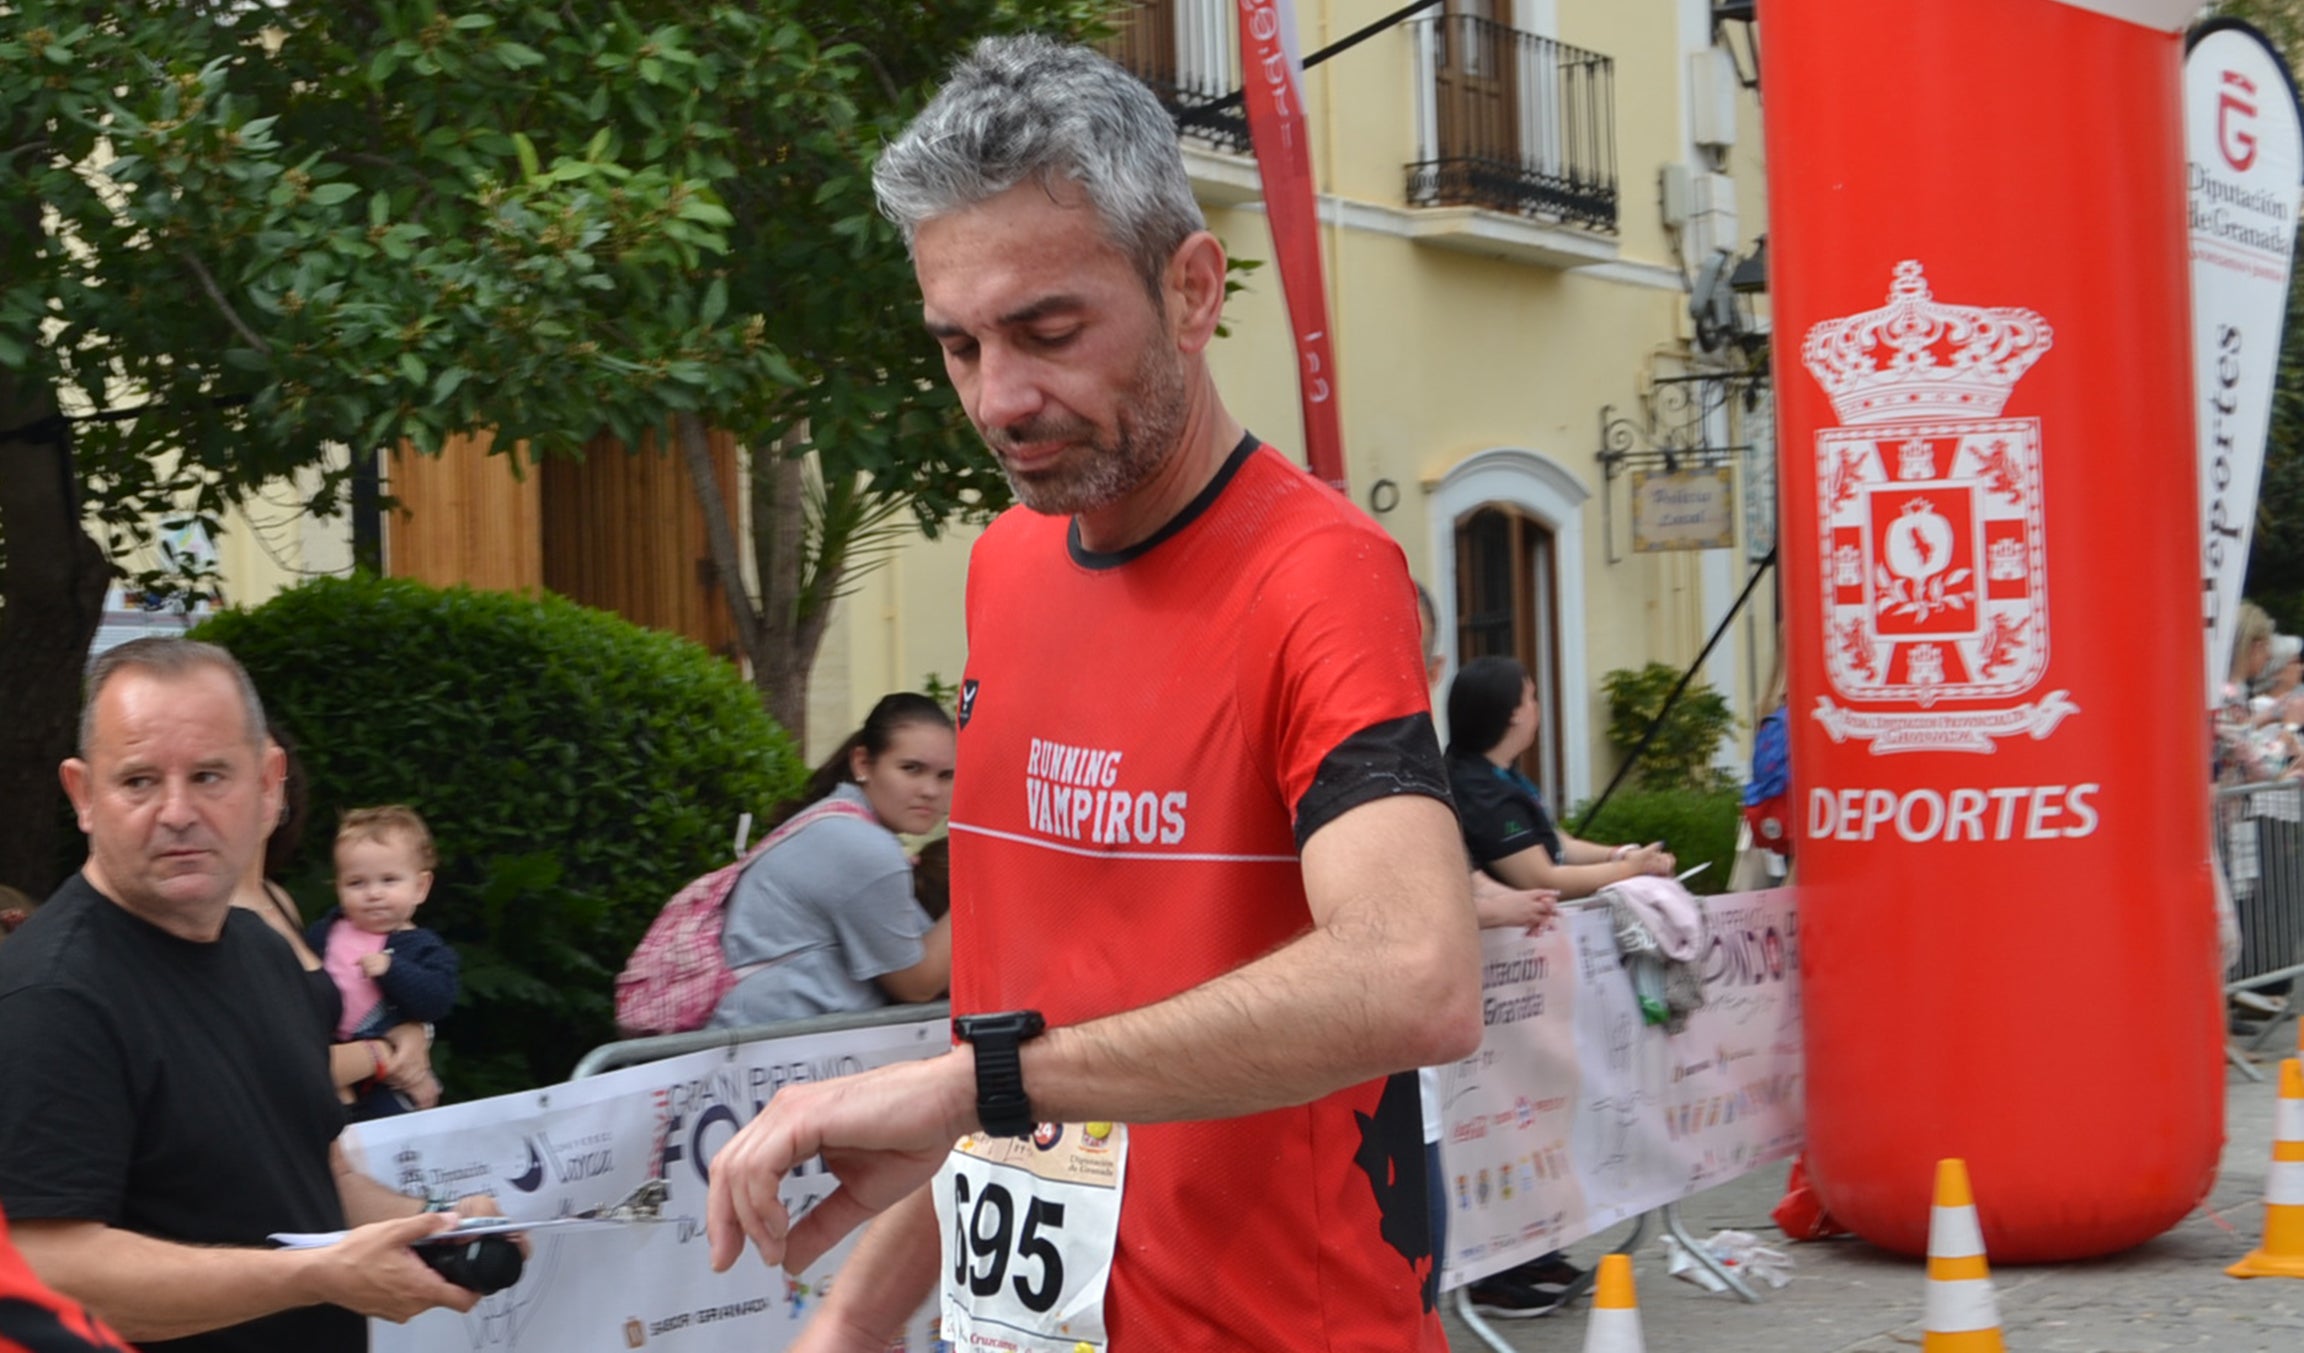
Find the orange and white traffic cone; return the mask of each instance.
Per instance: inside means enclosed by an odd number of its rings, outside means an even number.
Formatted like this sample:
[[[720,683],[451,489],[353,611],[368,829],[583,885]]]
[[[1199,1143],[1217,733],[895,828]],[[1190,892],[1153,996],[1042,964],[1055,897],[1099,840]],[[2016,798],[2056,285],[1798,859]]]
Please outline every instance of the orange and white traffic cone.
[[[2304,1059],[2290,1058],[2280,1064],[2280,1096],[2276,1109],[2272,1162],[2267,1181],[2264,1237],[2261,1246],[2225,1271],[2234,1277],[2280,1276],[2304,1278]]]
[[[1611,1252],[1602,1258],[1597,1277],[1593,1302],[1588,1318],[1583,1353],[1645,1353],[1630,1255]]]
[[[1927,1283],[1924,1306],[1922,1353],[2003,1353],[2004,1347],[1995,1294],[1991,1284],[1982,1237],[1964,1159],[1949,1158],[1938,1161],[1929,1234]]]

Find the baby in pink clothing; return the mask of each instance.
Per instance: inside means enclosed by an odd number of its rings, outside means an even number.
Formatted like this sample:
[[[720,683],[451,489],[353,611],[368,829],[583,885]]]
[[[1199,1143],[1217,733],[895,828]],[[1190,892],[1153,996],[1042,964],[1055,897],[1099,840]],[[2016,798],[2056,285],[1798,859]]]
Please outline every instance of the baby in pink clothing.
[[[414,925],[412,917],[429,895],[436,855],[430,832],[417,812],[401,804],[352,810],[343,817],[335,843],[338,906],[313,925],[309,939],[341,996],[342,1008],[336,1034],[339,1042],[375,1038],[402,1022],[432,1023],[444,1017],[457,998],[459,965],[457,952],[434,932]],[[403,1096],[376,1081],[361,1086],[354,1099],[354,1119],[389,1115],[412,1107]]]

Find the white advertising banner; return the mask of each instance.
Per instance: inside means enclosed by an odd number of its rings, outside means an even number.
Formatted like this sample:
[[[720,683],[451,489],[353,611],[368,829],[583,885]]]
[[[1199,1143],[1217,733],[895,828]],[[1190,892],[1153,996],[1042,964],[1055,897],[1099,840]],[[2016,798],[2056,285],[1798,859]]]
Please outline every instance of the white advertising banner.
[[[2294,88],[2283,60],[2252,27],[2220,19],[2194,31],[2185,60],[2184,105],[2201,510],[2207,696],[2214,705],[2228,676],[2232,639],[2250,548],[2287,301],[2300,181],[2304,183],[2304,149]]]
[[[538,1232],[521,1280],[465,1314],[435,1310],[402,1325],[371,1321],[372,1353],[631,1353],[768,1353],[788,1347],[833,1280],[848,1243],[796,1279],[764,1264],[751,1249],[726,1275],[711,1273],[704,1230],[708,1160],[779,1088],[938,1053],[949,1045],[948,1024],[931,1020],[765,1041],[659,1061],[553,1087],[354,1126],[344,1138],[353,1166],[405,1193],[443,1199],[486,1192],[515,1219],[546,1220],[612,1206],[654,1176],[670,1190],[659,1221]],[[783,1198],[798,1213],[827,1191],[831,1180],[812,1164],[785,1180]],[[898,1346],[927,1353],[933,1346],[925,1307]]]
[[[1790,889],[1703,898],[1711,939],[1701,963],[1705,1000],[1676,1034],[1645,1023],[1603,907],[1573,907],[1541,937],[1497,929],[1484,932],[1483,1003],[1486,1033],[1475,1055],[1441,1071],[1442,1171],[1449,1214],[1442,1286],[1454,1288],[1795,1153],[1803,1142],[1802,1047],[1796,918]]]
[[[2202,0],[2058,0],[2065,4],[2141,25],[2170,32],[2181,30],[2200,9]]]

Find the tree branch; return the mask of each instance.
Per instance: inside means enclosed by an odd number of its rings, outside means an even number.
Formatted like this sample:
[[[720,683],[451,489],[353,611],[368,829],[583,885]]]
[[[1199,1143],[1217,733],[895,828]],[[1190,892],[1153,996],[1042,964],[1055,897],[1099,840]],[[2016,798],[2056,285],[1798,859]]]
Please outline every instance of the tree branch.
[[[349,162],[365,164],[401,173],[421,181],[425,181],[423,175],[402,161],[371,152],[351,151],[344,153],[343,158]]]
[[[715,568],[735,619],[743,647],[757,670],[762,666],[760,619],[743,581],[740,556],[728,508],[712,460],[708,435],[699,416],[686,412],[674,414],[674,436],[704,518],[708,544]]]
[[[902,92],[892,74],[882,62],[875,51],[867,44],[859,43],[858,48],[877,78],[890,104],[902,105]]]
[[[191,270],[212,303],[223,317],[244,340],[259,353],[269,357],[272,351],[268,342],[247,325],[230,303],[209,271],[196,255],[187,249],[179,252],[179,257]]]

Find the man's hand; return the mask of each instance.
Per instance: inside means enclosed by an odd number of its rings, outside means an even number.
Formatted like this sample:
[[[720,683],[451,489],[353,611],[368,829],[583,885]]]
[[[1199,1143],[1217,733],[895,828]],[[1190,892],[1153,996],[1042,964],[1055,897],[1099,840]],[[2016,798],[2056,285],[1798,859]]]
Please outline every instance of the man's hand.
[[[361,956],[358,961],[358,968],[363,975],[371,979],[380,978],[388,971],[392,963],[392,954],[388,949]]]
[[[835,1081],[786,1087],[715,1156],[711,1164],[707,1219],[712,1268],[725,1272],[740,1255],[748,1238],[765,1261],[795,1273],[804,1270],[849,1232],[927,1184],[960,1136],[976,1129],[973,1053],[964,1047],[937,1058],[899,1063]],[[819,1154],[839,1186],[795,1224],[779,1197],[780,1184],[790,1169]]]
[[[1476,869],[1471,876],[1472,895],[1480,929],[1522,927],[1529,936],[1537,935],[1550,925],[1558,911],[1559,891],[1551,888],[1515,889]]]
[[[504,1215],[494,1197],[484,1194],[471,1194],[457,1199],[451,1206],[451,1211],[457,1218],[499,1217]],[[509,1236],[524,1257],[532,1257],[533,1252],[527,1232],[514,1232]]]
[[[365,1315],[399,1323],[436,1306],[469,1312],[480,1295],[450,1283],[418,1259],[411,1247],[412,1242],[451,1228],[457,1219],[449,1213],[425,1213],[355,1228],[339,1244],[313,1252],[321,1266],[319,1283],[326,1300]]]

